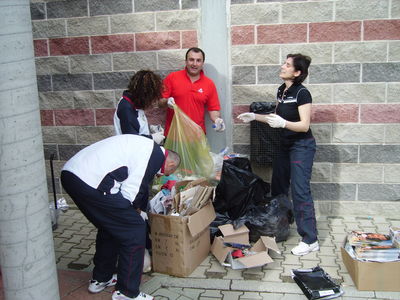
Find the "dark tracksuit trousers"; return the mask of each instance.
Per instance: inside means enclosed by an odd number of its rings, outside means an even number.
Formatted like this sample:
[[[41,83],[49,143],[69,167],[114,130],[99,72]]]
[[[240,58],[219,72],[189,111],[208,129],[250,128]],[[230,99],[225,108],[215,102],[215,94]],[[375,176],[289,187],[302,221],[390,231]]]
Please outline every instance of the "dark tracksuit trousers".
[[[298,233],[302,237],[302,241],[308,244],[314,243],[317,239],[317,232],[314,206],[310,188],[310,182],[311,178],[313,161],[316,150],[315,138],[309,138],[295,141],[289,145],[281,145],[281,149],[278,155],[273,162],[273,171],[271,183],[271,193],[273,197],[282,194],[288,195],[290,185],[293,204],[295,219]]]
[[[98,230],[96,241],[96,252],[94,256],[94,260],[93,279],[101,282],[105,282],[111,279],[117,268],[117,279],[116,290],[121,291],[125,295],[129,297],[136,297],[139,293],[139,288],[143,267],[145,243],[146,243],[146,224],[140,215],[127,199],[124,198],[121,193],[115,194],[105,194],[89,186],[79,178],[69,171],[62,171],[61,176],[61,181],[64,188],[88,220],[96,226]]]

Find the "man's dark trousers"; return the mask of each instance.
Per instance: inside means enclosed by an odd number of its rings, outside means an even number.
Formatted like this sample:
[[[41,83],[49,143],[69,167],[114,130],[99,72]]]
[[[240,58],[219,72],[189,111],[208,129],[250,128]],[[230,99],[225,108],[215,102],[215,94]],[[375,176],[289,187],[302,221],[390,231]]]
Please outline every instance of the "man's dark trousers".
[[[118,278],[116,288],[128,297],[136,297],[139,293],[139,287],[143,268],[144,252],[146,240],[146,226],[145,222],[140,215],[127,199],[124,198],[121,193],[113,194],[105,194],[91,187],[69,171],[62,171],[61,176],[61,181],[64,188],[71,197],[77,206],[88,219],[92,223],[97,227],[98,231],[96,239],[96,252],[94,256],[94,262],[93,279],[103,283],[110,280],[117,266],[117,274]]]

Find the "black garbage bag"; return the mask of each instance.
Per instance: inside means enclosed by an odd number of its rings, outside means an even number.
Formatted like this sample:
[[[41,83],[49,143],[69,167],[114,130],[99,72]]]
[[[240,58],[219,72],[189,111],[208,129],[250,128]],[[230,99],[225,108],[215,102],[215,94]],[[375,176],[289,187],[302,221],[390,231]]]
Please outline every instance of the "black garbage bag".
[[[244,157],[236,157],[230,159],[224,160],[222,170],[221,179],[216,188],[216,194],[214,202],[214,207],[217,212],[222,214],[227,213],[232,220],[236,219],[244,215],[249,207],[253,204],[265,204],[268,199],[267,195],[270,191],[270,187],[269,183],[264,182],[261,178],[252,172],[250,161]]]
[[[255,242],[262,236],[268,236],[275,237],[277,242],[288,240],[289,232],[289,226],[293,223],[294,219],[292,204],[286,195],[278,195],[271,200],[267,206],[253,206],[248,210],[246,214],[239,219],[235,221],[237,227],[245,223],[249,230],[249,237],[251,242]]]

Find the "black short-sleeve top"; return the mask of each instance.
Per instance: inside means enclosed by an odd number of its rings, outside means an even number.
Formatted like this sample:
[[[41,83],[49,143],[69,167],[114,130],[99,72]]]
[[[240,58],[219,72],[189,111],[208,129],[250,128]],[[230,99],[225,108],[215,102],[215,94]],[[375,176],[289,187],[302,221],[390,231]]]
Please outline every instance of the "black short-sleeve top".
[[[278,89],[277,95],[277,99],[278,103],[276,110],[276,114],[280,116],[284,119],[289,121],[296,122],[300,121],[300,117],[298,109],[299,106],[309,103],[312,103],[312,97],[308,89],[301,84],[293,84],[284,92],[286,85],[282,84]],[[281,133],[281,138],[283,142],[290,142],[290,141],[308,138],[312,138],[313,137],[310,127],[307,132],[295,132],[284,128]]]

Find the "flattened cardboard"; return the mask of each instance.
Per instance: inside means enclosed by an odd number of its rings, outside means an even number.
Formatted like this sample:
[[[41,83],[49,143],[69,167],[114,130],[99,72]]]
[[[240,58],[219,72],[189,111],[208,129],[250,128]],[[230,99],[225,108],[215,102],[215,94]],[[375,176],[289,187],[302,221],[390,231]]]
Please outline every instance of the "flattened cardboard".
[[[345,265],[358,290],[373,291],[400,291],[400,262],[386,262],[382,263],[378,262],[366,262],[357,260],[352,258],[342,246],[341,251],[343,262]]]

